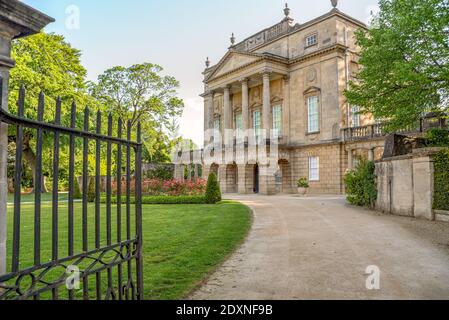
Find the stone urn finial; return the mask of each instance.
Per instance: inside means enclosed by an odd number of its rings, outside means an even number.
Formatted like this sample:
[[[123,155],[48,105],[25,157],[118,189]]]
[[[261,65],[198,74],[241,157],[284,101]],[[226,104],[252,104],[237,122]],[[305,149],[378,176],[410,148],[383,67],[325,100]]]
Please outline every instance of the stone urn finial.
[[[210,61],[208,56],[205,62],[206,68],[209,68],[210,66]]]
[[[338,0],[331,0],[331,1],[333,8],[336,8],[338,5]]]
[[[285,3],[284,13],[287,19],[288,17],[289,19],[290,12],[290,8],[288,7],[288,3]]]
[[[233,32],[230,39],[231,41],[231,45],[234,45],[236,40],[235,35],[234,37],[234,33]]]

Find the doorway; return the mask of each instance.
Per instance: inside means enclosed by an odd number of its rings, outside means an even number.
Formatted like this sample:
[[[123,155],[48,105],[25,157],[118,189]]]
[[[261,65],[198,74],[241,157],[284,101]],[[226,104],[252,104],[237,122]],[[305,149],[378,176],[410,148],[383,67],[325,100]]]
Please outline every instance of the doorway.
[[[259,193],[259,167],[257,163],[254,167],[254,193],[257,194]]]

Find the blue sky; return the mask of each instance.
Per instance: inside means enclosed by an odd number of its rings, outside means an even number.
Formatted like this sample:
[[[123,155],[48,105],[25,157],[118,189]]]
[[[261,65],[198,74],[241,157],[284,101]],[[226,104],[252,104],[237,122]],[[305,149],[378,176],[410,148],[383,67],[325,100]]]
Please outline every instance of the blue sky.
[[[180,133],[186,138],[192,139],[201,146],[203,134],[202,100],[198,95],[203,92],[202,74],[205,58],[209,56],[212,63],[216,63],[225,54],[230,42],[229,37],[233,31],[238,41],[280,21],[283,17],[284,0],[94,0],[22,0],[26,3],[55,18],[56,22],[48,26],[46,31],[64,35],[69,43],[83,52],[82,62],[88,71],[89,79],[93,80],[107,68],[118,65],[127,66],[137,63],[148,62],[157,63],[164,67],[165,73],[176,77],[181,83],[180,96],[186,101],[186,109],[180,122],[181,128]],[[331,9],[330,0],[296,0],[289,2],[292,17],[297,22],[304,22],[323,14]],[[367,21],[370,11],[376,8],[378,0],[340,0],[338,6],[340,10],[362,21]],[[66,23],[70,15],[65,11],[73,5],[79,10],[79,29],[67,28]]]

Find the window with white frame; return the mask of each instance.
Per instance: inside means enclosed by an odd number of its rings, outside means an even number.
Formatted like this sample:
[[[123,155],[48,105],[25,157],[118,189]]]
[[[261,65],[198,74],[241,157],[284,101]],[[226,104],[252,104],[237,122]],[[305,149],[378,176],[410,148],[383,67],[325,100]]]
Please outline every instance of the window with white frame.
[[[282,109],[281,105],[276,105],[272,107],[273,119],[273,132],[274,138],[278,138],[282,136]]]
[[[253,112],[253,128],[255,137],[259,137],[261,133],[261,112],[258,110],[257,110]]]
[[[318,181],[320,180],[319,157],[309,157],[309,181]]]
[[[355,127],[359,127],[361,124],[360,107],[358,106],[352,106],[352,126]]]
[[[318,96],[310,96],[312,97],[308,97],[307,101],[308,109],[308,132],[311,133],[319,132],[320,128],[319,127],[319,111],[318,100]]]
[[[316,44],[317,44],[317,34],[313,34],[315,35],[311,35],[306,38],[306,47],[312,46]]]
[[[236,139],[237,141],[241,141],[243,137],[243,124],[242,113],[239,113],[235,115],[235,133]]]

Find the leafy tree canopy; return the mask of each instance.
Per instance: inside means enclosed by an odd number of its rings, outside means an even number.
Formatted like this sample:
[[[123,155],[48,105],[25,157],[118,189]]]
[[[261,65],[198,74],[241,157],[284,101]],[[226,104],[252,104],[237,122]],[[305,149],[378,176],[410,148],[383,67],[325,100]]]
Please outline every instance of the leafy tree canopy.
[[[372,113],[377,119],[386,119],[390,121],[389,129],[394,130],[414,124],[425,113],[431,111],[444,111],[448,109],[449,93],[449,0],[380,0],[380,13],[373,21],[372,25],[368,31],[361,30],[357,32],[357,40],[361,50],[360,63],[363,67],[346,93],[349,103],[360,106],[364,112]]]

